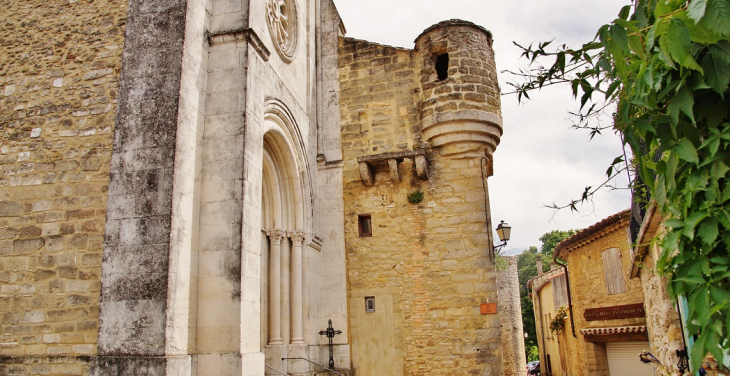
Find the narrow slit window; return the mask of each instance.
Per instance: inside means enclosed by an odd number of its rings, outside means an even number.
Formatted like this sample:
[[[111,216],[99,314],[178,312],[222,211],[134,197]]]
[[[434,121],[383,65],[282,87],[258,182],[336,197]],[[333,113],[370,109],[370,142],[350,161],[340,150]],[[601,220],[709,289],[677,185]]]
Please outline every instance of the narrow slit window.
[[[359,235],[361,237],[372,237],[372,223],[370,214],[365,214],[363,215],[358,215]]]
[[[365,297],[365,311],[368,312],[375,312],[375,298],[373,297]]]
[[[448,53],[444,53],[437,56],[436,62],[435,66],[439,82],[448,78],[449,56]]]

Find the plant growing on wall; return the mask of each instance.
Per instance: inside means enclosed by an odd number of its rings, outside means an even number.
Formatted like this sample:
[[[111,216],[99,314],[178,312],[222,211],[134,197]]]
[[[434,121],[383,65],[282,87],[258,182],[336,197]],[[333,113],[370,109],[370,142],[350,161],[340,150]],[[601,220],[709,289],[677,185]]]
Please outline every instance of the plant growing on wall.
[[[616,105],[612,128],[621,134],[625,144],[631,149],[638,174],[657,204],[657,208],[666,220],[667,231],[661,242],[663,251],[657,267],[669,280],[669,293],[673,296],[686,296],[688,304],[686,327],[691,336],[697,336],[691,351],[692,369],[697,370],[706,354],[710,353],[722,363],[730,346],[730,169],[730,33],[730,0],[636,0],[635,4],[623,7],[615,20],[599,29],[595,39],[576,49],[562,46],[553,51],[546,50],[550,42],[523,48],[523,55],[533,62],[543,58],[551,59],[551,64],[517,74],[527,79],[524,83],[514,84],[519,99],[528,98],[529,92],[550,84],[565,83],[571,86],[574,97],[580,98],[579,127],[589,129],[592,137],[607,128],[591,125],[590,120],[604,109]],[[615,176],[626,162],[621,155],[608,167],[607,176]],[[576,203],[587,200],[596,188],[587,187],[580,198],[564,206],[576,211]]]
[[[565,327],[565,320],[567,317],[567,309],[565,305],[561,305],[556,312],[555,317],[550,321],[549,326],[550,330],[556,335],[561,334]]]
[[[415,191],[406,195],[409,203],[413,204],[417,204],[423,201],[424,196],[423,192],[419,191]]]

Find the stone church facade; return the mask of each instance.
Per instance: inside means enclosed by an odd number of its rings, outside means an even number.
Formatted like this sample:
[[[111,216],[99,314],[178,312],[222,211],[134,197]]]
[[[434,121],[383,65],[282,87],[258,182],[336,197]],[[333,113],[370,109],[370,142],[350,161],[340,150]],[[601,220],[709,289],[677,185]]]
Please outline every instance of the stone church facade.
[[[6,3],[0,26],[0,173],[0,373],[10,375],[212,375],[315,374],[329,359],[328,339],[320,334],[330,320],[339,334],[332,339],[335,368],[357,375],[502,375],[502,337],[498,300],[487,179],[492,173],[492,156],[503,131],[491,33],[479,26],[457,19],[434,25],[417,37],[414,51],[345,38],[345,28],[331,0],[151,0],[31,1]]]

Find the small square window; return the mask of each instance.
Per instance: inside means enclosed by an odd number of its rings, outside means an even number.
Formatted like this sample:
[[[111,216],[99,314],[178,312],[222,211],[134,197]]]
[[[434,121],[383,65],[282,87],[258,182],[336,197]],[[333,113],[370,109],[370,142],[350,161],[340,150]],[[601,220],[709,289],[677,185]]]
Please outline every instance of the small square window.
[[[364,214],[362,215],[358,215],[359,237],[372,237],[372,229],[371,214]]]
[[[375,312],[375,298],[373,297],[365,297],[365,311],[368,312]]]

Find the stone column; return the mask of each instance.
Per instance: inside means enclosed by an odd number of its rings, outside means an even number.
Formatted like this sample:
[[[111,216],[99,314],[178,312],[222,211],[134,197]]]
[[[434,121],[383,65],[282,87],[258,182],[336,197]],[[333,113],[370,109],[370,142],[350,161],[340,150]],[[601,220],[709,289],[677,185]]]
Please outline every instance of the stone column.
[[[300,231],[289,232],[289,236],[293,243],[291,261],[291,279],[292,305],[291,309],[292,335],[291,344],[304,344],[303,333],[303,303],[303,256],[302,247],[304,239],[304,233]]]
[[[279,345],[283,344],[281,336],[281,257],[281,242],[285,234],[282,230],[276,229],[274,230],[268,230],[267,233],[270,238],[269,282],[269,316],[270,324],[269,345]]]

